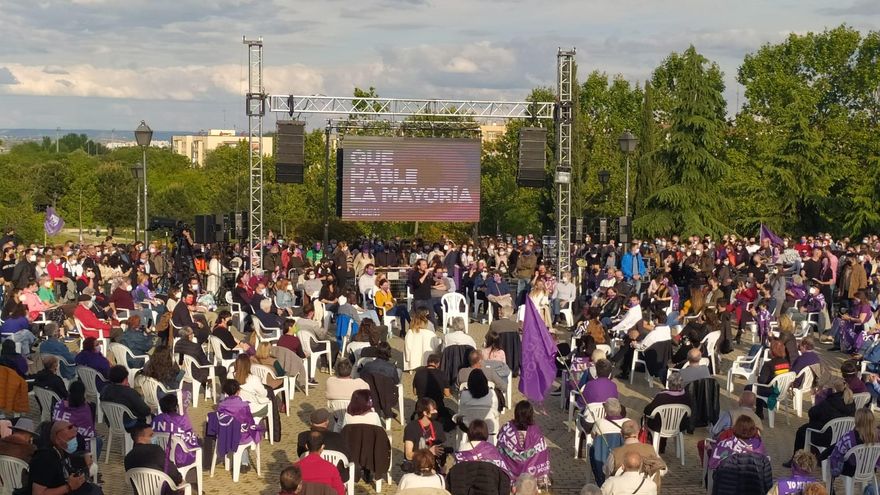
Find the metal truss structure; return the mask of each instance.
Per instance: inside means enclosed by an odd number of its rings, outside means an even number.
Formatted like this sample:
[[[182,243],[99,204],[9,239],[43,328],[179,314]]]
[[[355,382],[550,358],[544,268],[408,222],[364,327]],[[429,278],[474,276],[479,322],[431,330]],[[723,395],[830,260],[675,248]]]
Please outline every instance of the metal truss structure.
[[[557,153],[557,162],[555,178],[557,189],[557,210],[556,221],[558,274],[571,270],[571,233],[572,229],[571,220],[571,172],[572,168],[571,157],[572,148],[573,100],[573,89],[575,74],[575,49],[565,50],[559,49],[557,54],[558,112],[556,121]]]
[[[338,97],[318,95],[310,96],[284,95],[269,95],[267,99],[270,112],[281,112],[291,114],[355,115],[361,116],[396,117],[467,117],[475,119],[511,119],[520,118],[553,119],[555,102],[509,102],[454,100],[375,98]]]
[[[521,119],[542,120],[555,119],[557,128],[557,161],[555,169],[555,181],[557,185],[557,256],[559,272],[570,270],[571,214],[571,167],[574,67],[574,50],[559,50],[557,56],[558,102],[516,102],[464,100],[418,99],[286,95],[268,95],[264,93],[262,77],[262,37],[252,41],[243,37],[243,43],[248,46],[249,80],[246,107],[249,120],[250,210],[250,227],[248,244],[251,249],[251,267],[261,268],[260,246],[263,239],[263,153],[262,149],[263,119],[267,111],[292,116],[296,114],[314,114],[328,117],[327,130],[328,158],[329,156],[329,128],[369,128],[387,119],[391,128],[449,128],[451,124],[476,125],[472,122],[457,121],[393,122],[395,118],[419,117],[466,118],[477,121]],[[332,122],[334,116],[348,116],[346,120],[334,126]],[[325,174],[325,193],[329,183],[329,175]],[[325,239],[328,221],[325,204]],[[325,167],[329,170],[329,160]]]
[[[263,46],[262,37],[252,41],[243,37],[243,44],[248,45],[248,60],[249,64],[248,77],[248,92],[246,96],[246,111],[248,116],[249,176],[249,226],[248,243],[251,261],[250,265],[252,269],[261,268],[262,259],[260,246],[263,240],[263,118],[265,114],[265,95],[263,90],[262,73],[262,52]]]

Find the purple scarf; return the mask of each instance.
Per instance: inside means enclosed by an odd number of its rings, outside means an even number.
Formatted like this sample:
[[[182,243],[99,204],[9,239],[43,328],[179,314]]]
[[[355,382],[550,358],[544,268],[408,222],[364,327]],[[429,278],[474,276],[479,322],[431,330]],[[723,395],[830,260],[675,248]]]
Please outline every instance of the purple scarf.
[[[517,479],[522,473],[528,473],[539,479],[548,477],[550,473],[550,457],[545,438],[537,425],[529,425],[524,441],[520,442],[520,435],[515,425],[512,421],[505,424],[498,433],[497,442],[497,447],[506,462],[508,470],[512,475],[512,479]]]
[[[752,453],[764,455],[765,453],[764,447],[759,436],[748,440],[743,440],[734,436],[719,442],[713,451],[712,456],[709,461],[709,469],[715,469],[727,458],[735,454],[742,453]]]
[[[191,423],[186,415],[161,413],[153,419],[152,427],[155,432],[164,433],[169,433],[173,436],[181,438],[185,446],[190,449],[199,447],[199,443],[198,438],[193,431]],[[196,457],[195,452],[186,452],[178,449],[175,453],[174,464],[178,466],[188,465],[194,462]],[[166,451],[170,453],[171,447],[170,441]]]
[[[68,405],[67,400],[63,400],[56,403],[52,417],[54,421],[62,420],[68,422],[76,427],[78,434],[87,439],[92,439],[95,435],[95,425],[90,407],[86,404],[73,408]]]
[[[497,450],[496,447],[485,441],[480,441],[473,449],[454,453],[454,456],[457,463],[475,461],[487,462],[495,465],[501,469],[513,480],[513,476],[509,469],[506,461]]]

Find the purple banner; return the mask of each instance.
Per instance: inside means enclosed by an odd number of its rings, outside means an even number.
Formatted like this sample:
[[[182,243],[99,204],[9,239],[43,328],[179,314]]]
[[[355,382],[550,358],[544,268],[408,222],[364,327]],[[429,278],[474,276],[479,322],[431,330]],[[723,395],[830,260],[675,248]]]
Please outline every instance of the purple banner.
[[[761,223],[760,230],[760,239],[762,242],[765,238],[770,240],[771,245],[778,246],[782,246],[784,241],[765,225]]]
[[[55,211],[53,207],[47,207],[44,223],[45,231],[47,235],[55,235],[61,232],[65,225],[63,220]]]
[[[528,399],[534,402],[542,402],[552,385],[556,376],[556,361],[557,347],[547,328],[541,316],[530,297],[526,297],[524,321],[523,328],[521,373],[519,389]]]

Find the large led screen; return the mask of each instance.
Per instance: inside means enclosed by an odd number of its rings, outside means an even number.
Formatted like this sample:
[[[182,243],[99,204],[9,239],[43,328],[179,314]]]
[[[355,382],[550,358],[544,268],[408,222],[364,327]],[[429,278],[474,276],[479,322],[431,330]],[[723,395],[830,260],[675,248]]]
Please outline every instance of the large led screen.
[[[342,151],[341,166],[337,172],[339,184],[338,206],[342,220],[363,221],[410,221],[479,222],[480,190],[480,165],[481,143],[476,139],[410,138],[346,136],[341,143]]]

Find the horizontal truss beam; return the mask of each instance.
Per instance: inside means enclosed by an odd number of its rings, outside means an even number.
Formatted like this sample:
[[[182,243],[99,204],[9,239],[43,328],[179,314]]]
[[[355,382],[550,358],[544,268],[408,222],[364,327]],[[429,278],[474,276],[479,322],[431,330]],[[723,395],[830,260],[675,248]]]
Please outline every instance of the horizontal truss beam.
[[[510,119],[519,118],[554,119],[555,102],[508,102],[486,101],[377,98],[338,97],[326,96],[267,95],[268,111],[295,114],[353,115],[393,117],[446,117],[455,116],[479,119]]]

